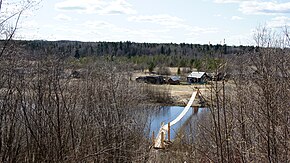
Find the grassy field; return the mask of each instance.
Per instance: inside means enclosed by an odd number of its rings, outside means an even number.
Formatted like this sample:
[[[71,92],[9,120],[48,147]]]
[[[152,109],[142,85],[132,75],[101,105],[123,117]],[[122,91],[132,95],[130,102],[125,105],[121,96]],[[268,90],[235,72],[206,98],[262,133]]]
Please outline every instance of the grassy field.
[[[183,105],[187,104],[187,103],[190,98],[193,91],[198,89],[200,90],[202,95],[206,95],[208,93],[208,89],[206,85],[200,85],[197,84],[193,85],[167,85],[170,89],[171,95],[172,97],[174,102],[179,105]],[[161,85],[160,87],[162,87]]]
[[[209,86],[204,84],[193,84],[191,85],[187,84],[186,79],[187,74],[182,74],[181,77],[181,85],[153,85],[161,89],[169,89],[172,99],[176,105],[181,105],[181,106],[186,104],[190,98],[193,91],[199,89],[203,95],[205,95],[209,92],[208,91]],[[135,77],[150,75],[148,70],[143,71],[145,72],[137,71],[132,74],[132,79],[134,80],[137,78]],[[170,70],[172,75],[176,75],[177,69],[179,68],[175,67],[169,67],[169,71]],[[169,76],[165,76],[163,77],[167,77]]]

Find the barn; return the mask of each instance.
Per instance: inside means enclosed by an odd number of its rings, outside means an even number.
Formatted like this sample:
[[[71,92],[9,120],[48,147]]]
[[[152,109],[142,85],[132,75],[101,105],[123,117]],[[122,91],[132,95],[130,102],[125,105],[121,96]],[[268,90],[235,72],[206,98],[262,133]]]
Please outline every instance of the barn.
[[[180,77],[178,76],[171,76],[168,80],[168,84],[177,85],[181,84],[180,83]]]
[[[207,78],[207,74],[204,72],[194,72],[190,73],[187,77],[187,82],[191,84],[193,83],[197,83],[202,84],[206,82]]]
[[[136,80],[138,82],[142,82],[150,84],[164,84],[165,82],[164,78],[162,77],[164,76],[140,76],[142,77],[137,77]]]

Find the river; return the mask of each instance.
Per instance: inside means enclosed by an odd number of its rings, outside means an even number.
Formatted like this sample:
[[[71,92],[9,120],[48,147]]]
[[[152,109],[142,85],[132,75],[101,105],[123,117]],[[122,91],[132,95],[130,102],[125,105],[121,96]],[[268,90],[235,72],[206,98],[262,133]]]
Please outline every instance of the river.
[[[161,123],[167,124],[169,122],[173,120],[183,111],[184,107],[176,106],[165,106],[167,107],[162,107],[151,116],[149,120],[151,122],[150,127],[150,134],[152,137],[152,132],[154,131],[156,135],[157,134],[161,126]],[[172,141],[175,137],[179,129],[184,123],[193,113],[193,108],[190,108],[188,112],[186,114],[179,122],[172,126],[171,127],[171,134],[170,138]],[[192,116],[195,118],[207,110],[204,108],[199,108],[198,112],[197,113]]]

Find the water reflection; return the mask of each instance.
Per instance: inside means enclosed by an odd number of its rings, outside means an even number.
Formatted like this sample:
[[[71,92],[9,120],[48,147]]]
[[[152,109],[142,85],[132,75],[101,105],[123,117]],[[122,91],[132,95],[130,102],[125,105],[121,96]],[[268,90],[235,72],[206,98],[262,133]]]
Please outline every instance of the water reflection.
[[[156,136],[161,126],[161,123],[167,124],[169,122],[173,120],[183,111],[184,107],[176,106],[168,106],[166,107],[160,107],[154,114],[153,113],[149,119],[150,123],[151,121],[150,130],[150,136],[154,130]],[[173,140],[176,135],[179,129],[184,123],[193,113],[193,108],[190,108],[188,112],[186,114],[179,122],[172,126],[171,127],[171,134],[170,138]],[[198,115],[206,110],[207,109],[199,108],[198,112],[197,113],[192,116],[198,116]]]

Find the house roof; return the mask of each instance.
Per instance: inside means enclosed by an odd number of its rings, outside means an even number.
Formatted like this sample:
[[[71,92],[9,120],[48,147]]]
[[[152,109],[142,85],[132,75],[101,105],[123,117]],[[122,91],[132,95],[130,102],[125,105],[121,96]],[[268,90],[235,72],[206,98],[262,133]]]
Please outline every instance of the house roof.
[[[169,78],[173,81],[179,81],[180,79],[180,77],[178,76],[172,76]]]
[[[192,72],[192,73],[188,75],[188,77],[195,78],[200,78],[206,73],[204,72]]]

